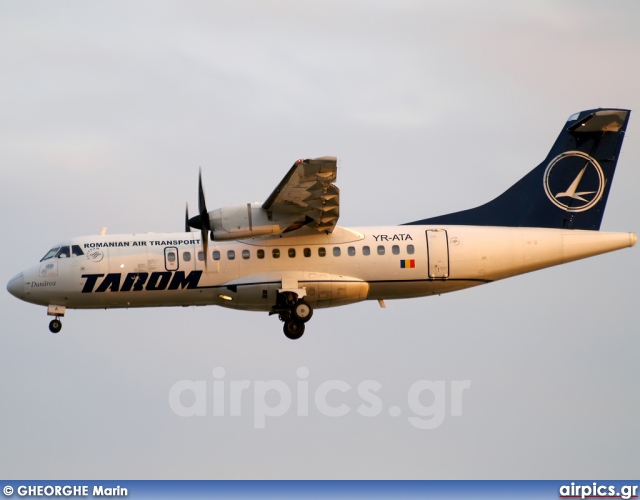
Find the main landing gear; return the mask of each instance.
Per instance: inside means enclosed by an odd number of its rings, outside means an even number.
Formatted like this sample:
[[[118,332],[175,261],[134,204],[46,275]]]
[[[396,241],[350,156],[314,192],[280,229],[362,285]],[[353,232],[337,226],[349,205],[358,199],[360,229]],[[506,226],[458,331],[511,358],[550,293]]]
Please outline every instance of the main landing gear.
[[[313,310],[311,306],[302,299],[298,299],[297,295],[292,292],[278,293],[276,306],[274,306],[272,314],[278,313],[280,320],[284,322],[283,330],[286,337],[293,340],[299,339],[304,334],[305,328],[305,323],[309,321],[313,315]]]

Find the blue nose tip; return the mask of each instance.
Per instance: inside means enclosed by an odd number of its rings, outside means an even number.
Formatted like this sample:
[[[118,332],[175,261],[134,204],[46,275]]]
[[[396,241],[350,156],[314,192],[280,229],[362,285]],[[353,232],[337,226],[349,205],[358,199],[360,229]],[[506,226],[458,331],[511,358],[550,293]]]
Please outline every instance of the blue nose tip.
[[[20,298],[23,294],[24,290],[24,277],[22,272],[9,281],[7,285],[7,289],[9,293],[16,297]]]

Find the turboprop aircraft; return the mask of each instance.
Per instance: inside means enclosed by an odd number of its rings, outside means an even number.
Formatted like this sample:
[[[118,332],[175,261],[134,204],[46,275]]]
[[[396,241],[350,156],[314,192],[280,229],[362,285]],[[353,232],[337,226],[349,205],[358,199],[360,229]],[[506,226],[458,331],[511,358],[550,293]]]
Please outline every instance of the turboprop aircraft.
[[[426,296],[455,291],[635,245],[638,239],[634,233],[615,233],[599,231],[630,113],[622,109],[593,109],[574,114],[568,120],[545,160],[500,196],[477,208],[393,226],[344,228],[337,225],[339,214],[339,191],[336,186],[337,160],[331,156],[296,161],[264,203],[251,203],[207,211],[201,175],[199,181],[199,215],[185,219],[185,232],[161,234],[92,235],[67,239],[54,245],[38,263],[9,280],[7,290],[19,299],[47,307],[52,333],[59,333],[66,309],[215,305],[276,315],[284,324],[284,334],[291,339],[300,338],[315,309],[340,306],[366,300],[377,300],[383,308],[385,300]]]

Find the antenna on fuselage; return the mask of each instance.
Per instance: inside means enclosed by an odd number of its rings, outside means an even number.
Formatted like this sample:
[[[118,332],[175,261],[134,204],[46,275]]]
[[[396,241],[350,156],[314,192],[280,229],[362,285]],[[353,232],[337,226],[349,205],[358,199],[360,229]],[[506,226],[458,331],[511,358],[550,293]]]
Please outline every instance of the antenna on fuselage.
[[[99,234],[100,236],[104,236],[106,234],[107,230],[107,226],[103,226],[100,231]]]

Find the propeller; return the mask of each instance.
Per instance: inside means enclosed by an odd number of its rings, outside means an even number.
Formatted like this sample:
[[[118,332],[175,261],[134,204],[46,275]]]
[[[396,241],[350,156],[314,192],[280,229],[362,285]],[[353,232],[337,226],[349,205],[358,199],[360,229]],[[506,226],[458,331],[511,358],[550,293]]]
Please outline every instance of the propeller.
[[[202,170],[200,169],[199,175],[198,198],[198,203],[199,215],[188,219],[188,208],[187,206],[186,226],[200,229],[202,246],[204,254],[205,268],[207,268],[208,259],[207,255],[209,235],[211,228],[209,216],[206,204],[204,192],[202,184]]]
[[[209,217],[206,205],[205,197],[202,182],[202,171],[200,167],[199,176],[198,199],[199,217],[200,221],[201,239],[203,248],[205,264],[205,269],[207,266],[208,258],[208,252],[207,254],[209,235],[211,230]]]
[[[199,175],[199,183],[198,204],[200,221],[201,239],[203,247],[205,262],[205,267],[208,260],[207,254],[209,234],[211,230],[209,217],[206,205],[205,197],[202,184],[202,172],[200,168]]]
[[[186,204],[185,219],[185,232],[191,232],[191,227],[189,223],[189,210],[188,203]]]

